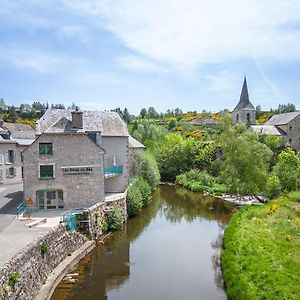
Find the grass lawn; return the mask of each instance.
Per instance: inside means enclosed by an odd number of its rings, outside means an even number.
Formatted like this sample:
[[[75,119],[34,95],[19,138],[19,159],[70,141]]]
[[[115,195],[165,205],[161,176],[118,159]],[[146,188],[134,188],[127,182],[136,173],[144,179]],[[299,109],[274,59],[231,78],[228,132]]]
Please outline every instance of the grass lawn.
[[[222,266],[228,299],[233,300],[253,300],[257,299],[280,300],[300,300],[300,203],[291,201],[284,197],[279,198],[264,206],[250,207],[245,207],[233,216],[228,227],[225,231],[224,240],[224,250],[222,253]]]

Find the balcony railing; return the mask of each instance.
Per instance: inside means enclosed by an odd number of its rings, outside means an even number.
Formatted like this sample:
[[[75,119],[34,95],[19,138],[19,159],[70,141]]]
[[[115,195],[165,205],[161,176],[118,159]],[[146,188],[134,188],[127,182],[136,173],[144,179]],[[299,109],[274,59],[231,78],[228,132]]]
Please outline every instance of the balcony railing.
[[[122,174],[123,172],[123,167],[122,165],[118,165],[118,166],[105,167],[104,170],[104,177],[107,178],[117,176]]]

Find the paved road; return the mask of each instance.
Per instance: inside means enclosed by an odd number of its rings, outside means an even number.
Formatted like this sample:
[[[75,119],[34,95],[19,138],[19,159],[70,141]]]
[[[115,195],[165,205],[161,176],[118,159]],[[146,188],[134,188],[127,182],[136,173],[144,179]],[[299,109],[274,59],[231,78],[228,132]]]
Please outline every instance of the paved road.
[[[6,185],[1,185],[0,188],[0,233],[13,221],[16,216],[16,209],[18,205],[22,202],[23,196],[23,184],[21,183],[22,184]]]

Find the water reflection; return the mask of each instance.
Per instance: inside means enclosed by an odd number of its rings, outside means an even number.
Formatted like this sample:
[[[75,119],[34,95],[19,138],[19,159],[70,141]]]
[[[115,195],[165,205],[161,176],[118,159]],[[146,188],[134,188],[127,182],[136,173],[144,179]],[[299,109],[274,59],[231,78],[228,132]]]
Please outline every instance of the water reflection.
[[[100,245],[81,261],[73,272],[78,274],[76,284],[62,281],[56,289],[51,300],[78,299],[120,299],[124,300],[171,299],[227,299],[223,291],[222,276],[220,272],[219,257],[220,242],[222,238],[222,233],[230,217],[232,205],[226,203],[221,200],[191,192],[179,187],[169,186],[162,186],[154,195],[152,204],[138,217],[128,221],[124,230],[116,232],[107,239],[104,245]]]

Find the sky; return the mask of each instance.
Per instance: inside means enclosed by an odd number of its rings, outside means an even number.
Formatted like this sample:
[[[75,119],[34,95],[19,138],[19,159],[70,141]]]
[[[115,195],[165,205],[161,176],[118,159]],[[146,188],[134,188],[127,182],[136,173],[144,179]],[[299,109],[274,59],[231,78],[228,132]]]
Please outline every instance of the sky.
[[[260,105],[264,110],[291,102],[300,110],[300,0],[132,0],[0,0],[0,95],[8,105],[16,105],[37,101],[70,105],[73,101],[83,110],[107,110],[119,107],[127,107],[130,113],[138,114],[142,107],[154,106],[159,112],[178,107],[185,111],[218,111],[226,108],[232,110],[239,100],[244,74],[247,78],[250,99],[254,106]]]

